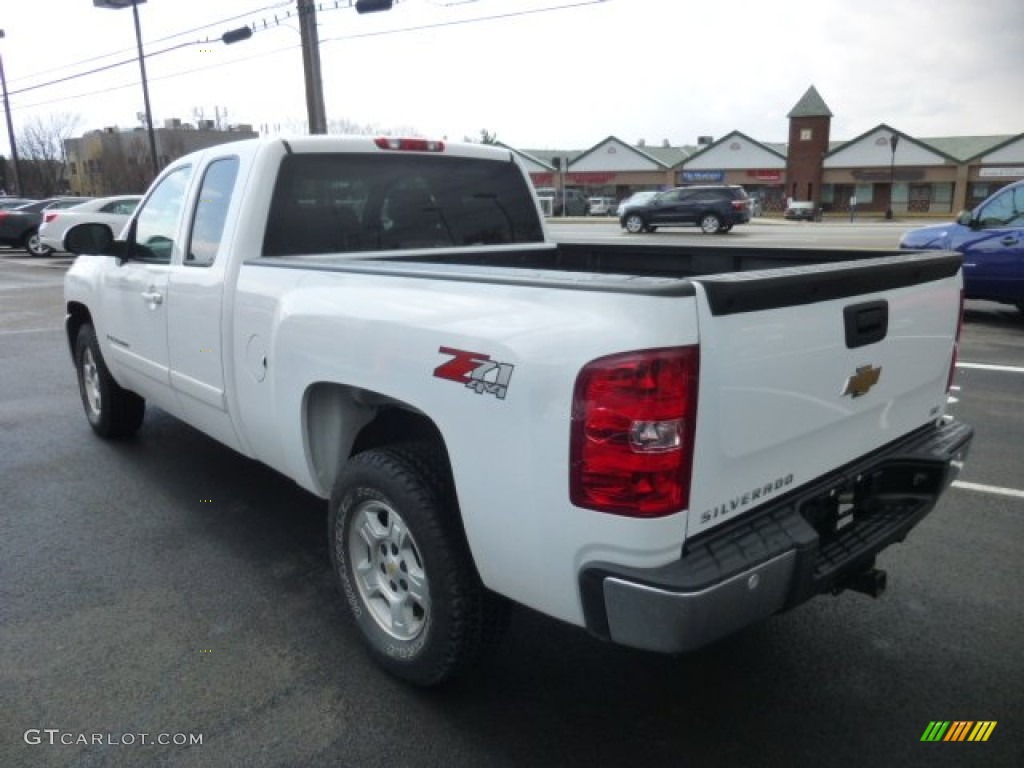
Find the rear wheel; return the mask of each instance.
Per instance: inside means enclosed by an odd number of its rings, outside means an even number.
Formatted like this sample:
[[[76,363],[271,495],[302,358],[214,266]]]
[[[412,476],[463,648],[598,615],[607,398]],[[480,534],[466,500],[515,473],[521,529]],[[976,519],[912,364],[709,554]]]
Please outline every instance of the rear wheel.
[[[645,223],[642,217],[637,214],[629,214],[625,217],[624,224],[626,231],[632,234],[637,234],[645,230]]]
[[[142,426],[145,410],[145,401],[140,396],[119,386],[109,372],[102,357],[93,327],[87,323],[81,327],[76,338],[74,359],[77,371],[80,394],[86,416],[93,431],[100,436],[106,438],[126,437],[135,433]]]
[[[394,676],[422,687],[440,684],[470,668],[501,635],[506,608],[504,601],[483,586],[476,571],[458,519],[458,509],[447,464],[440,449],[427,443],[368,450],[350,459],[337,478],[330,503],[329,544],[335,573],[353,618],[374,660]]]
[[[24,248],[30,255],[40,257],[48,256],[55,251],[42,243],[38,231],[33,231],[26,234],[23,239],[22,244]]]
[[[713,234],[718,233],[722,226],[722,222],[718,215],[710,213],[701,216],[699,223],[701,230],[706,234]]]

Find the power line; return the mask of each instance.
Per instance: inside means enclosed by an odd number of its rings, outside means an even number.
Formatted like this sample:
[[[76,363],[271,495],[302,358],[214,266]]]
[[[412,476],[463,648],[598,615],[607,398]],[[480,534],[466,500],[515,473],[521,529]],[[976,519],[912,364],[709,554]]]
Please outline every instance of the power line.
[[[486,16],[423,25],[382,31],[354,34],[320,39],[321,44],[328,42],[380,36],[445,27],[462,25],[484,21],[503,19],[528,15],[569,9],[607,2],[609,0],[583,0],[585,1],[559,6],[553,6]]]
[[[9,95],[15,95],[62,83],[129,64],[134,64],[138,62],[138,57],[120,61],[55,80],[9,91]],[[145,54],[146,59],[192,45],[200,45],[210,42],[206,41],[193,41],[181,44],[157,51],[151,52]]]
[[[556,6],[550,6],[500,14],[373,32],[339,36],[321,39],[320,43],[379,36],[503,19],[582,7],[606,2],[609,0],[584,0],[579,2]],[[265,57],[301,47],[297,44],[218,64],[214,64],[150,78],[150,82],[156,82]],[[55,80],[11,91],[10,95],[28,92],[136,62],[138,58],[133,58]],[[137,86],[137,81],[126,84],[27,105],[17,105],[11,109],[27,109],[114,91]],[[261,11],[291,5],[291,0],[286,0],[280,3],[196,28],[192,32],[250,16]],[[208,41],[192,41],[145,54],[147,58],[194,45],[207,43]],[[276,17],[270,25],[264,18],[262,31],[282,24]],[[340,6],[338,0],[334,0],[334,7],[325,10],[335,10],[352,7],[352,0],[345,6]],[[160,38],[153,43],[179,37],[189,32],[182,32]],[[460,5],[479,0],[466,0],[455,5]],[[259,25],[253,23],[254,30]]]
[[[266,6],[197,27],[192,29],[179,32],[149,41],[143,41],[147,45],[153,45],[207,29],[224,25],[236,20],[249,17],[259,13],[291,5],[293,0],[282,0],[272,5]],[[103,60],[120,54],[136,52],[136,47],[131,47],[96,56],[27,75],[21,75],[7,81],[11,83],[20,82],[81,65]],[[138,62],[135,57],[131,62]],[[29,90],[28,87],[21,90]]]
[[[287,51],[298,49],[301,44],[296,44],[221,63],[209,65],[148,78],[149,82],[158,82],[218,68],[229,66],[273,55]],[[11,110],[28,109],[88,97],[125,89],[138,87],[138,80],[131,82],[96,90],[34,103],[15,106]]]

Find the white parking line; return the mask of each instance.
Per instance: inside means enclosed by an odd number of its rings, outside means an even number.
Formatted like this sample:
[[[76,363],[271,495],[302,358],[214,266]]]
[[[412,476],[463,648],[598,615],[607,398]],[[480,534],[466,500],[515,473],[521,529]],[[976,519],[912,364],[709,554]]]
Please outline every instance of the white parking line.
[[[1020,490],[999,487],[967,482],[958,481],[954,481],[952,485],[957,488],[965,490],[1008,496],[1016,498],[1024,498],[1024,491]]]
[[[956,367],[961,368],[983,370],[1017,373],[1024,373],[1024,367],[1020,367],[989,364],[958,362]]]
[[[60,327],[54,327],[52,328],[39,328],[33,329],[11,330],[0,331],[0,335],[10,335],[32,333],[45,333],[64,330]]]

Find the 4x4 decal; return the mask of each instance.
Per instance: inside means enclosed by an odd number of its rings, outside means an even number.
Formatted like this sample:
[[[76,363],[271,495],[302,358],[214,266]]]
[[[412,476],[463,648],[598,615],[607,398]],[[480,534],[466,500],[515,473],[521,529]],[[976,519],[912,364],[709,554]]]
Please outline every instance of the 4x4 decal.
[[[510,379],[514,368],[512,364],[502,363],[491,360],[489,355],[441,346],[438,352],[453,358],[434,369],[434,376],[440,378],[461,383],[478,394],[486,393],[495,395],[499,399],[505,399]]]

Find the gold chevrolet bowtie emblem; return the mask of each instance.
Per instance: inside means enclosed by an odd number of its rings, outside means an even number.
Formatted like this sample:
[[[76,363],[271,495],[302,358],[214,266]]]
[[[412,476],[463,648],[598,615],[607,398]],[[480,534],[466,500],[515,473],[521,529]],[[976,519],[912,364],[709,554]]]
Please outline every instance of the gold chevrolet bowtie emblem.
[[[881,372],[881,367],[876,368],[871,365],[857,367],[856,373],[848,378],[842,396],[849,395],[853,398],[857,398],[865,394],[879,381]]]

